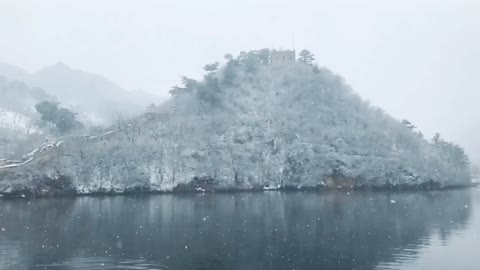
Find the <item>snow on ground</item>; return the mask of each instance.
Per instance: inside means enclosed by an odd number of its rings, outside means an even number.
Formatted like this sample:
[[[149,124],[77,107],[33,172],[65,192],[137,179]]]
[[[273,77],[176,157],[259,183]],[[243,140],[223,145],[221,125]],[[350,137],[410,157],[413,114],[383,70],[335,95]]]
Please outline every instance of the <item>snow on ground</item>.
[[[10,129],[21,132],[26,132],[24,133],[31,132],[36,132],[35,126],[32,123],[32,119],[24,115],[15,112],[3,110],[4,109],[0,109],[0,128]]]

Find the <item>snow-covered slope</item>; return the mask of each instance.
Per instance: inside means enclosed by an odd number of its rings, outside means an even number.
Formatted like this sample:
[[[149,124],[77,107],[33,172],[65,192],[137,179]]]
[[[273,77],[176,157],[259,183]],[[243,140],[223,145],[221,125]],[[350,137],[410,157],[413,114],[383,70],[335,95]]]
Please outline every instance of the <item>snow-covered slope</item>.
[[[9,80],[0,76],[0,128],[7,129],[11,129],[17,131],[24,131],[25,133],[34,132],[35,119],[38,115],[35,109],[35,104],[44,100],[54,100],[54,98],[45,93],[42,89],[29,87],[23,82]]]
[[[314,188],[361,188],[408,187],[412,188],[469,184],[470,180],[468,158],[459,146],[439,140],[434,143],[427,141],[417,132],[362,100],[340,77],[327,69],[299,63],[298,64],[273,66],[265,63],[257,52],[251,52],[230,60],[218,70],[210,69],[201,81],[184,78],[184,85],[172,89],[173,99],[159,107],[151,107],[144,115],[130,121],[119,121],[112,131],[99,136],[63,138],[64,143],[39,156],[24,166],[0,170],[0,192],[11,193],[27,192],[41,195],[66,192],[86,193],[104,192],[249,189]]]
[[[36,132],[33,121],[30,117],[14,112],[10,111],[6,111],[0,108],[0,129],[8,129],[23,133]]]
[[[52,98],[46,94],[43,90],[29,87],[25,84],[21,82],[8,80],[0,76],[0,158],[7,158],[20,155],[27,151],[31,150],[32,147],[36,147],[40,139],[43,135],[37,125],[37,121],[38,115],[35,110],[35,104],[43,100]]]
[[[25,84],[17,81],[12,81],[8,80],[0,76],[0,129],[13,131],[25,134],[38,131],[36,124],[33,118],[37,115],[34,107],[36,103],[42,100],[52,98],[42,91],[44,90],[31,88]]]

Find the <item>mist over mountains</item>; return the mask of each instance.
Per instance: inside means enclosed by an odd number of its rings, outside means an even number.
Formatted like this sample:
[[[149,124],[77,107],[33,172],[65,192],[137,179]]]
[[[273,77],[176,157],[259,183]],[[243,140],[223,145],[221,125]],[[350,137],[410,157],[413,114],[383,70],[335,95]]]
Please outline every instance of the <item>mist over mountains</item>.
[[[119,115],[123,117],[130,117],[138,114],[144,111],[147,105],[158,102],[159,98],[146,93],[134,92],[127,91],[109,80],[99,75],[74,69],[62,63],[58,63],[35,72],[29,73],[17,67],[7,64],[0,63],[0,75],[11,81],[16,81],[24,83],[31,88],[40,89],[56,101],[67,107],[78,114],[78,118],[88,125],[105,125],[110,123],[116,119]]]
[[[95,130],[111,125],[119,119],[128,119],[144,112],[149,104],[159,102],[158,97],[139,92],[131,92],[123,89],[111,81],[99,75],[73,69],[64,64],[60,63],[42,69],[37,72],[31,73],[10,64],[0,63],[0,158],[16,158],[31,151],[40,145],[47,137],[95,133]],[[82,130],[66,130],[73,126],[78,127],[83,126]],[[44,103],[42,113],[38,111],[38,105]],[[58,130],[60,125],[63,130]]]

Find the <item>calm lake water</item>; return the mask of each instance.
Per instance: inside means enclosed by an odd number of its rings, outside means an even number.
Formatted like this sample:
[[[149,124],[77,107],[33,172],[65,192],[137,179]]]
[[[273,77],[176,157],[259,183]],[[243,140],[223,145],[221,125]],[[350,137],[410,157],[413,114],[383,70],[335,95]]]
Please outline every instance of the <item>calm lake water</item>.
[[[0,269],[243,269],[467,269],[480,270],[480,190],[474,189],[402,194],[398,193],[340,192],[285,192],[163,195],[65,198],[0,200]]]

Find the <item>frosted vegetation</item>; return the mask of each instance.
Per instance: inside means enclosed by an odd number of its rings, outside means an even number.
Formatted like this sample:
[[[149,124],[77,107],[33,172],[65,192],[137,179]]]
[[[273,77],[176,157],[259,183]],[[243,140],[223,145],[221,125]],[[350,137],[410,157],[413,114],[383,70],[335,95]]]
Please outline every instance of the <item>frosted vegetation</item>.
[[[16,81],[12,81],[0,76],[0,158],[9,158],[14,157],[20,153],[24,153],[39,145],[44,138],[44,136],[40,134],[40,130],[37,124],[37,116],[34,105],[42,100],[53,100],[53,97],[49,96],[46,92],[39,88],[30,88],[24,83]]]
[[[32,155],[33,159],[26,164],[14,168],[0,169],[0,193],[31,192],[41,194],[64,192],[81,193],[104,192],[193,190],[310,188],[350,188],[441,187],[470,183],[469,160],[460,146],[445,141],[438,135],[429,141],[407,120],[400,121],[364,101],[345,83],[344,79],[328,70],[313,64],[314,56],[307,51],[302,51],[296,64],[270,65],[270,50],[264,49],[259,51],[243,52],[238,56],[227,55],[225,64],[214,63],[205,66],[205,75],[201,81],[183,77],[182,85],[171,88],[172,99],[159,106],[152,105],[142,116],[129,120],[118,118],[115,125],[96,136],[58,136]]]

